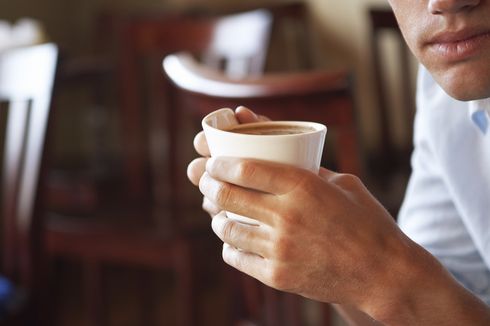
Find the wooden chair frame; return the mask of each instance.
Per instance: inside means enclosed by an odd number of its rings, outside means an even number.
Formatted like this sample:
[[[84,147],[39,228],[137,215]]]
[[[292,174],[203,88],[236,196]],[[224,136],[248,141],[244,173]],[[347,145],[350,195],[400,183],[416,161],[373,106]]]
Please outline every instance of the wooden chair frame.
[[[44,279],[42,238],[43,216],[40,186],[42,177],[43,153],[50,109],[51,95],[57,60],[57,48],[53,43],[9,50],[0,54],[0,101],[8,102],[5,124],[6,128],[4,140],[1,193],[3,246],[3,267],[2,272],[24,291],[27,295],[26,311],[24,315],[33,320],[40,318],[40,297]]]

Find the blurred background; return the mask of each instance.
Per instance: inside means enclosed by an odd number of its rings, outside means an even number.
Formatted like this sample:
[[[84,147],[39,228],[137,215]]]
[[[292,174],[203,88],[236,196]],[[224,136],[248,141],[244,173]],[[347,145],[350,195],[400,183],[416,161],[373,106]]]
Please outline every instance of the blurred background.
[[[388,4],[382,0],[305,0],[301,1],[279,0],[258,1],[190,0],[18,0],[0,2],[0,51],[9,39],[16,48],[14,31],[25,30],[17,38],[32,36],[32,43],[53,42],[59,51],[51,103],[51,113],[46,137],[45,164],[40,192],[43,202],[43,225],[40,229],[43,267],[42,321],[48,325],[345,325],[328,306],[272,291],[228,268],[221,260],[221,245],[209,229],[209,217],[200,209],[201,195],[185,178],[185,166],[194,156],[191,139],[199,129],[199,120],[209,107],[193,112],[191,99],[162,68],[162,59],[173,52],[187,51],[204,65],[226,72],[232,80],[256,80],[270,74],[283,76],[312,72],[332,73],[343,85],[334,92],[347,106],[348,114],[341,114],[351,125],[350,139],[329,131],[324,164],[335,170],[358,173],[371,190],[396,217],[409,173],[416,64],[404,46]],[[255,69],[243,69],[243,62],[228,66],[222,64],[248,52],[257,59]],[[342,157],[342,146],[353,148],[356,155]],[[227,98],[229,105],[254,103]],[[301,110],[297,110],[293,118],[301,118]]]

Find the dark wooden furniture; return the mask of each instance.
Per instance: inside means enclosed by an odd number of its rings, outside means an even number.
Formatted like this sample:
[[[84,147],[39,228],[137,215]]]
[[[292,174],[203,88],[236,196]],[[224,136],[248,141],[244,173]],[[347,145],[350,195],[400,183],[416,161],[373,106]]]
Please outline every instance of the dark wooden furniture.
[[[194,242],[200,235],[198,220],[208,224],[208,219],[200,209],[200,204],[181,197],[181,183],[187,183],[186,177],[177,178],[178,174],[175,170],[182,162],[176,153],[177,141],[177,128],[166,98],[169,88],[161,72],[161,61],[168,52],[184,49],[190,51],[208,65],[221,69],[235,78],[251,74],[260,74],[263,68],[270,33],[271,17],[267,11],[257,10],[251,12],[215,17],[194,17],[178,14],[128,16],[120,18],[115,26],[119,53],[115,68],[119,89],[121,128],[124,150],[124,185],[119,189],[110,189],[111,193],[123,190],[116,203],[118,207],[95,211],[90,218],[75,218],[67,216],[51,216],[47,224],[46,239],[48,253],[53,257],[75,258],[82,262],[84,272],[84,287],[89,318],[93,325],[103,325],[105,317],[102,267],[107,264],[137,266],[150,270],[170,270],[175,276],[178,325],[196,325],[197,306],[194,280],[201,270],[193,265],[196,258],[203,254]],[[153,320],[145,320],[142,324],[151,324]]]
[[[39,187],[41,178],[42,162],[45,136],[49,117],[52,87],[54,80],[57,58],[57,48],[53,43],[9,50],[0,54],[0,100],[2,132],[1,179],[1,203],[2,263],[1,274],[7,276],[23,295],[11,319],[3,322],[13,325],[19,322],[35,322],[41,325],[42,303],[40,299],[43,285],[42,234],[42,213]]]
[[[60,212],[73,211],[86,214],[108,201],[106,186],[122,180],[117,179],[122,173],[126,178],[120,188],[122,195],[130,200],[143,201],[147,198],[150,181],[147,134],[148,121],[164,122],[165,115],[161,109],[165,101],[165,92],[161,92],[165,82],[157,69],[162,55],[181,50],[189,50],[210,66],[220,66],[237,78],[241,75],[260,74],[265,70],[271,71],[307,69],[312,67],[311,45],[309,41],[307,7],[304,2],[294,1],[282,3],[261,3],[258,10],[257,4],[224,4],[215,9],[197,8],[183,12],[128,13],[105,11],[97,15],[94,39],[96,43],[93,55],[78,57],[62,56],[56,86],[55,105],[60,105],[60,111],[83,109],[86,122],[98,120],[91,126],[87,125],[91,136],[81,135],[86,143],[90,139],[101,139],[90,147],[90,152],[83,157],[83,162],[59,156],[54,158],[48,185],[49,203]],[[123,159],[119,160],[119,154],[107,140],[114,135],[114,124],[107,128],[109,116],[121,118],[120,133],[124,143],[121,147]],[[57,101],[71,92],[77,94],[82,93],[89,98],[85,107],[78,102],[71,105]],[[165,143],[165,135],[161,132],[152,143]],[[231,39],[234,44],[223,46],[223,41],[230,42],[224,34],[233,35]],[[260,35],[253,38],[241,37],[245,31],[250,35]],[[144,114],[139,116],[137,106],[144,107]],[[173,25],[176,32],[166,33]],[[221,32],[214,33],[214,25],[218,28]],[[180,34],[190,37],[178,39]],[[113,95],[121,96],[114,102]],[[61,111],[60,116],[69,114]],[[154,82],[155,86],[146,87]]]
[[[327,144],[324,158],[330,158],[326,165],[339,171],[360,174],[361,170],[358,148],[358,141],[349,74],[345,70],[331,71],[316,71],[289,73],[266,74],[260,77],[233,80],[220,72],[201,65],[188,54],[183,52],[166,57],[163,63],[164,71],[180,92],[175,93],[174,106],[175,110],[192,112],[194,119],[199,120],[206,114],[219,108],[228,107],[234,108],[239,105],[247,106],[256,112],[267,116],[274,120],[307,120],[323,123],[328,126]],[[257,288],[258,284],[245,276],[242,281],[248,283],[243,287],[245,302],[243,306],[249,309],[241,316],[259,324],[272,325],[304,325],[299,308],[299,297],[288,294],[283,294],[266,287]],[[324,326],[329,324],[328,307],[324,319]]]
[[[135,197],[145,195],[145,189],[149,188],[141,181],[148,180],[147,169],[150,142],[144,141],[144,137],[148,137],[144,126],[151,128],[151,122],[171,120],[172,110],[165,110],[165,83],[159,69],[162,58],[167,54],[182,50],[191,52],[207,65],[224,70],[230,76],[238,78],[248,75],[257,75],[263,72],[267,52],[272,20],[271,14],[264,10],[256,10],[248,12],[231,14],[224,16],[202,17],[190,17],[179,15],[164,17],[153,17],[149,15],[128,18],[122,25],[120,34],[121,54],[119,65],[122,125],[125,151],[124,155],[126,174],[129,178],[129,193]],[[147,122],[141,112],[141,103],[148,103]]]
[[[379,196],[381,200],[393,215],[396,215],[402,200],[404,190],[410,171],[410,157],[413,145],[412,146],[413,123],[415,111],[415,97],[413,71],[411,64],[412,56],[404,40],[393,12],[390,8],[370,8],[369,13],[369,18],[371,29],[370,40],[374,73],[373,78],[375,88],[377,112],[379,120],[379,147],[374,159],[369,164],[381,192]],[[390,66],[384,62],[389,62],[385,46],[388,40],[393,40],[397,48],[394,61],[396,66]],[[392,37],[390,39],[384,38],[386,36]],[[389,76],[396,76],[394,80]],[[397,98],[393,101],[397,94]]]

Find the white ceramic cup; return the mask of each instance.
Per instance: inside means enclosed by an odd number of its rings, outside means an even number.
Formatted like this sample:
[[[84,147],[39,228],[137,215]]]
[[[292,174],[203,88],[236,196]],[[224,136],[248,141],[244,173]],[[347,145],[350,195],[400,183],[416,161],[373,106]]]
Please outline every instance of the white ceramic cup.
[[[241,124],[236,120],[234,110],[226,108],[209,113],[202,121],[202,125],[210,151],[212,157],[222,156],[257,159],[292,165],[318,174],[327,130],[326,126],[318,123],[298,121],[271,121]],[[230,131],[232,129],[241,129],[253,126],[273,126],[275,125],[283,125],[310,129],[306,132],[289,134],[271,135],[244,134]],[[258,225],[257,221],[247,217],[227,212],[228,217],[244,223]]]

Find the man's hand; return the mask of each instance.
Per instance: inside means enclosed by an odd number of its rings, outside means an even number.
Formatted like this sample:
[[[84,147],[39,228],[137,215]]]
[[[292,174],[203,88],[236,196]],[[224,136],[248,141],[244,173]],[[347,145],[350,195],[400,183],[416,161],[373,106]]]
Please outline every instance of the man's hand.
[[[206,165],[206,171],[200,179],[199,186],[207,201],[214,207],[256,219],[260,222],[260,226],[246,225],[227,218],[225,213],[220,213],[212,220],[212,228],[224,243],[223,258],[227,263],[240,270],[275,288],[300,294],[319,301],[345,303],[360,306],[378,289],[370,289],[374,285],[379,286],[378,277],[390,273],[390,266],[386,259],[404,248],[399,243],[408,242],[384,208],[372,197],[357,177],[345,174],[337,174],[322,168],[320,177],[308,171],[284,165],[260,161],[231,158],[211,158]]]
[[[263,161],[221,157],[208,159],[209,153],[203,133],[195,137],[195,148],[203,157],[189,163],[188,178],[199,187],[204,196],[203,208],[213,216],[212,229],[223,242],[223,258],[226,263],[276,289],[293,292],[318,301],[342,304],[350,310],[358,309],[387,325],[448,325],[456,319],[470,325],[487,325],[490,319],[488,308],[456,282],[442,266],[429,253],[409,239],[401,232],[390,215],[372,196],[357,177],[347,174],[339,174],[322,168],[318,176],[308,171],[285,165]],[[249,225],[227,218],[223,210],[257,219],[259,226]],[[236,111],[239,122],[252,122],[260,119],[249,110],[242,108]]]
[[[377,288],[379,283],[376,279],[390,272],[390,264],[386,264],[387,258],[401,250],[399,243],[408,242],[384,208],[373,198],[358,178],[352,175],[335,173],[322,168],[319,176],[308,171],[280,164],[261,161],[230,158],[209,158],[209,149],[202,131],[194,139],[195,150],[204,157],[193,160],[188,167],[188,177],[204,193],[203,208],[213,217],[212,228],[224,243],[223,256],[225,262],[275,288],[300,294],[310,298],[326,302],[346,303],[359,307]],[[236,110],[237,119],[242,123],[265,120],[246,108],[241,107]],[[261,226],[248,225],[226,218],[225,210],[257,219]]]

